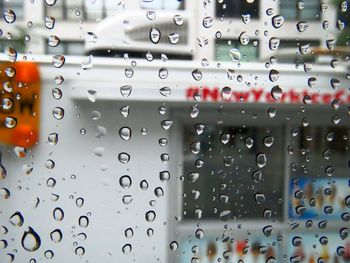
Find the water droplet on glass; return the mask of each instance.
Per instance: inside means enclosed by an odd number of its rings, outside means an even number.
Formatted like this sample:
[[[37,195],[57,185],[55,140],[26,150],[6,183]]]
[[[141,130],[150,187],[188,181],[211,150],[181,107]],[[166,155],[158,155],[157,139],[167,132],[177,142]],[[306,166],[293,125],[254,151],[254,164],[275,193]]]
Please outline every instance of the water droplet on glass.
[[[123,97],[129,97],[132,91],[132,86],[130,85],[124,85],[120,87],[120,92]]]
[[[161,35],[161,34],[160,30],[154,27],[152,27],[149,34],[149,37],[152,43],[156,44],[160,41]]]
[[[85,248],[80,246],[75,249],[75,254],[78,256],[83,256],[85,253]]]
[[[267,147],[271,147],[273,145],[274,141],[274,137],[270,136],[268,136],[264,138],[264,145]]]
[[[159,89],[160,94],[165,97],[168,97],[171,93],[171,88],[169,87],[163,87]]]
[[[273,228],[271,225],[266,225],[268,226],[263,227],[263,232],[266,237],[272,236],[271,235]]]
[[[148,186],[148,182],[146,180],[142,180],[140,183],[140,188],[143,190],[147,190],[149,185]]]
[[[160,79],[166,79],[168,76],[168,72],[167,68],[162,67],[164,68],[159,69],[158,75]]]
[[[17,52],[14,48],[10,47],[8,47],[6,51],[8,58],[10,61],[11,62],[15,62],[17,59]]]
[[[277,85],[275,86],[271,89],[271,96],[276,100],[278,100],[282,98],[283,92],[281,88],[279,88],[281,87]]]
[[[192,71],[192,77],[197,81],[201,80],[202,78],[202,72],[198,69],[196,69]]]
[[[307,22],[305,21],[299,21],[296,26],[297,26],[298,31],[300,32],[304,32],[309,26]]]
[[[184,22],[184,20],[182,16],[180,15],[174,15],[173,20],[173,21],[176,25],[181,26]]]
[[[52,47],[55,47],[59,45],[60,41],[60,40],[57,36],[53,35],[50,35],[48,41],[48,45]]]
[[[59,68],[63,66],[65,62],[65,57],[62,55],[54,55],[52,58],[52,63],[54,67]]]
[[[161,127],[165,130],[169,130],[173,124],[173,121],[169,120],[163,120],[161,123]]]
[[[122,139],[126,141],[129,141],[131,137],[131,135],[132,133],[130,128],[128,127],[123,127],[119,130],[119,134]]]
[[[272,69],[271,71],[270,69],[269,78],[271,82],[273,82],[277,81],[279,77],[279,71],[278,71],[274,69]]]
[[[128,254],[131,253],[132,249],[132,248],[131,244],[126,244],[122,247],[122,251],[124,254]]]
[[[269,43],[269,47],[271,51],[277,50],[279,46],[280,42],[280,39],[275,37],[271,37],[273,38],[270,38]]]
[[[88,227],[89,223],[89,220],[87,216],[80,216],[78,220],[78,222],[79,226],[84,228]]]
[[[5,118],[5,126],[10,129],[15,128],[17,124],[17,119],[13,117],[8,116],[6,117]]]
[[[62,108],[58,107],[57,107],[53,109],[52,113],[55,119],[60,120],[64,117],[64,110]]]
[[[9,222],[14,226],[19,227],[23,225],[24,221],[24,219],[21,213],[17,211],[17,212],[14,213],[10,218]]]
[[[64,213],[62,209],[57,207],[57,209],[56,207],[53,211],[53,216],[56,221],[62,221],[64,217]]]
[[[239,49],[233,48],[231,50],[230,48],[229,54],[232,60],[237,62],[238,61],[241,59],[241,53]]]
[[[284,17],[280,15],[275,15],[277,16],[272,17],[272,23],[273,27],[278,28],[279,28],[283,25],[284,21]]]
[[[15,22],[16,18],[16,15],[14,11],[10,9],[6,10],[5,10],[3,14],[3,16],[6,22],[10,24]]]
[[[214,18],[210,16],[208,16],[204,18],[203,21],[203,25],[205,28],[209,28],[213,25],[214,21]]]
[[[126,164],[130,161],[130,155],[124,152],[120,153],[119,152],[118,159],[121,163]]]
[[[172,241],[169,246],[169,247],[172,251],[176,251],[178,248],[178,243],[176,241]]]
[[[30,252],[34,252],[35,251],[39,248],[41,244],[41,240],[39,236],[33,229],[34,228],[29,227],[28,231],[25,231],[22,237],[21,242],[22,245],[24,249]]]
[[[263,153],[259,153],[256,158],[256,162],[259,168],[263,168],[266,164],[266,155]]]
[[[50,237],[51,239],[54,243],[58,243],[61,242],[63,236],[61,231],[60,229],[56,229],[54,230],[50,233]]]
[[[46,28],[51,29],[53,29],[55,25],[55,18],[51,16],[46,16],[44,19],[44,23],[46,27]]]
[[[132,182],[131,177],[127,175],[123,175],[125,176],[120,177],[119,182],[120,186],[127,189],[128,188],[131,186]]]
[[[55,4],[57,0],[45,0],[46,4],[50,6],[56,5]]]
[[[242,32],[239,37],[239,40],[242,45],[248,45],[250,40],[248,35],[247,32]]]
[[[175,32],[173,33],[171,33],[168,37],[169,43],[174,45],[178,44],[178,43],[180,39],[180,34]]]
[[[169,171],[163,171],[159,173],[159,177],[162,182],[166,182],[170,179],[170,175]]]
[[[251,137],[247,137],[245,140],[245,144],[248,149],[251,149],[253,147],[254,141]]]
[[[221,92],[221,96],[223,100],[229,100],[231,98],[232,90],[230,87],[226,86],[223,88],[222,88]]]
[[[127,228],[125,231],[125,237],[128,238],[132,238],[134,234],[133,229],[131,228]]]
[[[251,15],[249,14],[242,14],[242,20],[244,24],[248,24],[251,20]]]
[[[145,215],[145,218],[147,222],[152,222],[154,221],[156,217],[156,213],[155,212],[151,210],[152,211],[148,211]]]

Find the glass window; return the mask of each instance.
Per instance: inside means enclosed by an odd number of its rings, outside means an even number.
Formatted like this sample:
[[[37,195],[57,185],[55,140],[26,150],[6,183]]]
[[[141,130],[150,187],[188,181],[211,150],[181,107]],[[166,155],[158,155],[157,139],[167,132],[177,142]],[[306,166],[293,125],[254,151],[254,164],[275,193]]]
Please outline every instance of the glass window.
[[[310,0],[302,2],[294,0],[280,0],[280,13],[285,19],[290,20],[308,20],[306,21],[319,20],[320,2],[319,0]]]
[[[243,14],[244,15],[248,15],[248,14],[253,18],[258,18],[259,16],[259,1],[255,1],[237,0],[231,1],[225,0],[223,1],[215,1],[216,3],[216,17],[224,17],[241,18]]]

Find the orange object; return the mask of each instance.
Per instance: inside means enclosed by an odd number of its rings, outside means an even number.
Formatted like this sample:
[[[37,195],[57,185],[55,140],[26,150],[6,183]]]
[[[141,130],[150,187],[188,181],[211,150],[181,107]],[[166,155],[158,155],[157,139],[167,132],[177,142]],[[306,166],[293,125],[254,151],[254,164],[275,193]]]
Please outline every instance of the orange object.
[[[24,147],[32,147],[37,141],[39,136],[40,98],[40,77],[38,65],[31,62],[17,62],[13,63],[4,63],[0,64],[0,78],[1,82],[0,103],[0,143],[14,145]]]

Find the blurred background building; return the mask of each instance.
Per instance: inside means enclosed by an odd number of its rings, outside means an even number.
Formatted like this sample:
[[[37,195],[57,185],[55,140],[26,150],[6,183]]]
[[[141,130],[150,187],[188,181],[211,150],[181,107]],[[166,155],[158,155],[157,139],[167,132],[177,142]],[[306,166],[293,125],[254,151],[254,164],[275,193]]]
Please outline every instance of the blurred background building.
[[[19,51],[45,54],[83,55],[86,32],[93,31],[96,23],[110,16],[116,16],[141,9],[159,12],[167,11],[188,13],[189,26],[185,30],[189,41],[194,40],[192,58],[224,61],[231,60],[228,50],[232,48],[239,48],[244,55],[243,61],[252,61],[265,59],[273,54],[269,48],[269,42],[272,36],[280,39],[279,49],[292,48],[308,44],[312,47],[326,47],[326,40],[335,39],[343,31],[347,32],[346,27],[349,17],[347,7],[347,1],[329,0],[309,0],[305,1],[293,0],[266,1],[248,0],[227,1],[223,0],[185,1],[156,0],[152,1],[138,0],[125,1],[99,0],[48,0],[44,1],[26,0],[3,0],[0,4],[2,14],[8,10],[13,10],[16,15],[16,23],[7,23],[3,20],[1,24],[1,36],[0,47],[3,51],[7,46],[11,45]],[[280,14],[285,20],[282,28],[273,28],[272,17]],[[47,44],[49,35],[56,35],[61,39],[60,44],[54,48]],[[55,17],[55,28],[50,30],[44,26],[45,17]],[[213,18],[211,27],[204,27],[202,22],[205,17]],[[239,39],[243,31],[249,39],[249,43],[243,45]],[[346,45],[349,34],[343,33],[341,44]],[[302,27],[306,24],[307,28],[304,33],[298,30],[298,25]],[[203,48],[203,41],[208,48]]]

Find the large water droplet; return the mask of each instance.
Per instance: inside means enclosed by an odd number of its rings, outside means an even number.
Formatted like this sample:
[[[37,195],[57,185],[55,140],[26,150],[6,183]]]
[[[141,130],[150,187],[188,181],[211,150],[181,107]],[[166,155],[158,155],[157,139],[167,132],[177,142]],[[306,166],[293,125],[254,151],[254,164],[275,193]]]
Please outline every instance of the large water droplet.
[[[124,152],[120,153],[119,152],[118,159],[121,163],[126,164],[130,161],[130,155]]]
[[[64,115],[64,109],[60,107],[55,107],[52,112],[53,115],[55,119],[59,120],[63,119]]]
[[[240,60],[241,58],[241,53],[239,49],[233,48],[231,50],[230,48],[229,54],[232,60],[236,62]]]
[[[156,44],[160,41],[161,35],[161,34],[160,30],[154,27],[152,27],[149,33],[149,37],[152,43]]]
[[[23,236],[22,237],[21,243],[24,249],[30,252],[34,252],[35,251],[39,248],[41,244],[41,240],[39,236],[33,229],[34,228],[29,227],[29,230],[24,232]]]
[[[272,24],[275,28],[279,28],[283,25],[284,21],[284,17],[280,15],[275,15],[277,16],[272,17]]]
[[[53,35],[50,35],[48,41],[48,45],[52,47],[55,47],[59,45],[60,41],[60,40],[57,36]]]
[[[51,29],[53,29],[55,25],[55,18],[51,16],[46,16],[44,19],[44,23],[46,27],[46,28]]]
[[[50,233],[50,237],[51,239],[54,243],[58,243],[61,242],[63,235],[60,229],[56,229],[54,230]]]
[[[256,158],[256,162],[259,168],[263,168],[266,164],[266,155],[263,153],[259,153]]]
[[[3,16],[6,22],[10,24],[15,22],[16,18],[16,15],[14,11],[10,9],[6,10],[5,10],[3,14]]]
[[[156,217],[156,213],[155,212],[151,210],[152,211],[148,211],[145,215],[145,217],[146,221],[151,222],[153,222],[154,221]]]
[[[63,66],[65,62],[65,57],[62,55],[54,55],[52,58],[52,63],[54,67],[59,68]]]
[[[279,88],[281,87],[277,85],[275,86],[271,89],[271,96],[276,100],[282,99],[281,98],[283,94],[283,92],[281,88]]]
[[[87,216],[80,216],[78,220],[78,222],[79,226],[84,228],[88,227],[89,223],[89,220]]]
[[[54,209],[53,212],[53,216],[56,221],[62,221],[64,217],[64,213],[62,209],[58,207]]]
[[[131,137],[131,135],[132,133],[130,128],[125,126],[126,127],[122,127],[119,131],[119,134],[122,139],[126,141],[129,141]]]
[[[132,91],[132,86],[130,85],[124,85],[120,87],[120,92],[123,97],[129,97]]]
[[[120,186],[124,188],[129,188],[131,186],[132,182],[131,177],[127,175],[123,175],[125,176],[120,177],[119,182]]]

